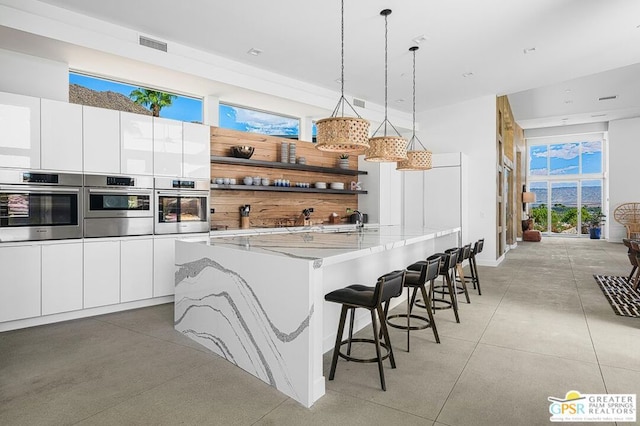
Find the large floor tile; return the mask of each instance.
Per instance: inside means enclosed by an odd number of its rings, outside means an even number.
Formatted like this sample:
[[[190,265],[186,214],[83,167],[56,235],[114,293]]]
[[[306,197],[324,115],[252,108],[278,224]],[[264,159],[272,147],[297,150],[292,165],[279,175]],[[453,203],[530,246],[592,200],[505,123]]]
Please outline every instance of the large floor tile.
[[[451,426],[465,425],[484,426],[548,425],[550,420],[548,396],[564,396],[567,391],[573,389],[597,392],[604,392],[604,385],[597,365],[491,346],[480,344],[474,353],[448,399],[442,411],[436,420]]]
[[[525,309],[518,311],[514,309],[504,309],[500,307],[494,316],[481,340],[482,343],[503,347],[566,358],[593,363],[597,362],[586,322],[583,316],[576,313],[562,312],[555,312],[545,309]]]
[[[433,421],[427,418],[414,415],[389,407],[352,396],[339,393],[330,391],[310,409],[305,408],[290,399],[263,417],[256,425],[298,426],[309,425],[317,425],[321,426],[332,425],[347,425],[360,426],[383,425],[414,425],[418,426],[431,425]]]
[[[195,425],[215,424],[224,425],[251,425],[288,399],[278,391],[224,360],[216,357],[216,359],[192,369],[188,373],[164,382],[121,403],[85,419],[80,425],[112,425],[116,424],[161,425],[190,424]]]
[[[398,368],[392,369],[388,360],[384,361],[385,369],[386,391],[381,390],[377,366],[374,362],[368,364],[348,362],[339,357],[334,381],[326,381],[327,389],[336,392],[383,405],[423,417],[434,419],[444,403],[474,348],[474,343],[456,339],[441,337],[442,344],[434,343],[433,336],[423,333],[414,333],[411,337],[411,351],[406,353],[405,333],[394,332],[390,335]],[[366,347],[361,352],[355,351],[351,354],[362,357],[366,352],[366,357],[375,357],[374,347]],[[325,378],[329,376],[332,352],[325,354],[324,364]]]

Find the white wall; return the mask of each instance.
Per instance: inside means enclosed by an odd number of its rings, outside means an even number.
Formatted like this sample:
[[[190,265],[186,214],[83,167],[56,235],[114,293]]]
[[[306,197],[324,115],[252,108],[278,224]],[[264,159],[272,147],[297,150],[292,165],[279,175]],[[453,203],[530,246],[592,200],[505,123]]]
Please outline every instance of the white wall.
[[[37,57],[0,49],[0,92],[6,92],[44,98],[61,101],[68,102],[69,87],[68,66],[64,63],[57,62]]]
[[[638,159],[640,159],[640,144],[638,140],[640,133],[640,118],[630,118],[632,119],[617,120],[609,122],[609,202],[610,210],[607,217],[609,226],[609,241],[617,242],[626,237],[625,228],[613,219],[613,212],[620,204],[628,202],[640,202],[640,191],[637,185],[640,180],[638,176]]]
[[[417,118],[420,125],[419,137],[423,144],[434,153],[447,153],[459,151],[468,157],[468,192],[467,203],[463,203],[464,214],[469,217],[469,225],[463,243],[472,242],[485,237],[485,248],[478,260],[483,265],[497,265],[496,245],[496,95],[489,95],[477,99],[420,113]],[[435,208],[443,208],[434,199]]]

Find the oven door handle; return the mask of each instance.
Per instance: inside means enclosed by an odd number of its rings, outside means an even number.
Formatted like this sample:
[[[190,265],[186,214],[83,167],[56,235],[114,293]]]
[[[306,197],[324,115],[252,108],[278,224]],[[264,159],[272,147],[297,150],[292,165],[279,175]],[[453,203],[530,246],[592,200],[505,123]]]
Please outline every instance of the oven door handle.
[[[183,197],[209,197],[209,191],[156,191],[157,195],[160,196]]]
[[[17,187],[13,186],[0,186],[0,192],[9,192],[13,194],[45,193],[60,193],[75,194],[79,194],[82,188],[70,187],[29,187],[21,186]]]
[[[115,189],[106,189],[92,188],[88,188],[88,193],[93,194],[116,195],[136,194],[137,195],[147,195],[151,196],[153,191],[146,189],[121,189],[123,190]]]

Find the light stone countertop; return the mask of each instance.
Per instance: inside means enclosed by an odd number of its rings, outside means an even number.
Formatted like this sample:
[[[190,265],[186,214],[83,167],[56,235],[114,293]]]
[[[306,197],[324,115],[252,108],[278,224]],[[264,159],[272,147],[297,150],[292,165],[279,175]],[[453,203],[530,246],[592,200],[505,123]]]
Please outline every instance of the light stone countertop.
[[[348,260],[422,241],[433,239],[459,231],[459,228],[443,229],[415,228],[407,228],[400,226],[388,226],[368,225],[359,231],[354,225],[337,226],[285,228],[277,228],[256,230],[252,228],[251,233],[212,237],[207,244],[211,246],[222,247],[247,252],[289,257],[314,261],[314,267],[342,262]]]

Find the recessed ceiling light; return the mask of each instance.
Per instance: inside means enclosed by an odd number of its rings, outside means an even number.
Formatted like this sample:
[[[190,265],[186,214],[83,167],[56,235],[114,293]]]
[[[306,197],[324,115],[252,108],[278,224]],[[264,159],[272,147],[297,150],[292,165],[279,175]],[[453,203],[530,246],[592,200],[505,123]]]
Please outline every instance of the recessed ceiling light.
[[[405,102],[405,99],[399,98],[401,99],[398,99],[394,102],[400,103]]]
[[[430,39],[424,35],[420,35],[412,39],[413,42],[417,44],[419,44]]]
[[[566,88],[565,93],[571,93],[571,89],[567,89]]]
[[[598,98],[599,101],[612,100],[613,100],[617,99],[617,95],[609,95],[611,96],[607,96]]]
[[[565,100],[564,103],[567,104],[571,104],[574,102],[571,100]]]
[[[260,55],[262,52],[262,50],[254,48],[252,48],[248,50],[247,53],[251,55],[256,56]]]
[[[471,77],[474,75],[473,72],[466,72],[461,75],[466,78]]]
[[[524,48],[523,51],[524,54],[530,54],[535,53],[536,49],[536,47],[531,47],[527,48]]]

